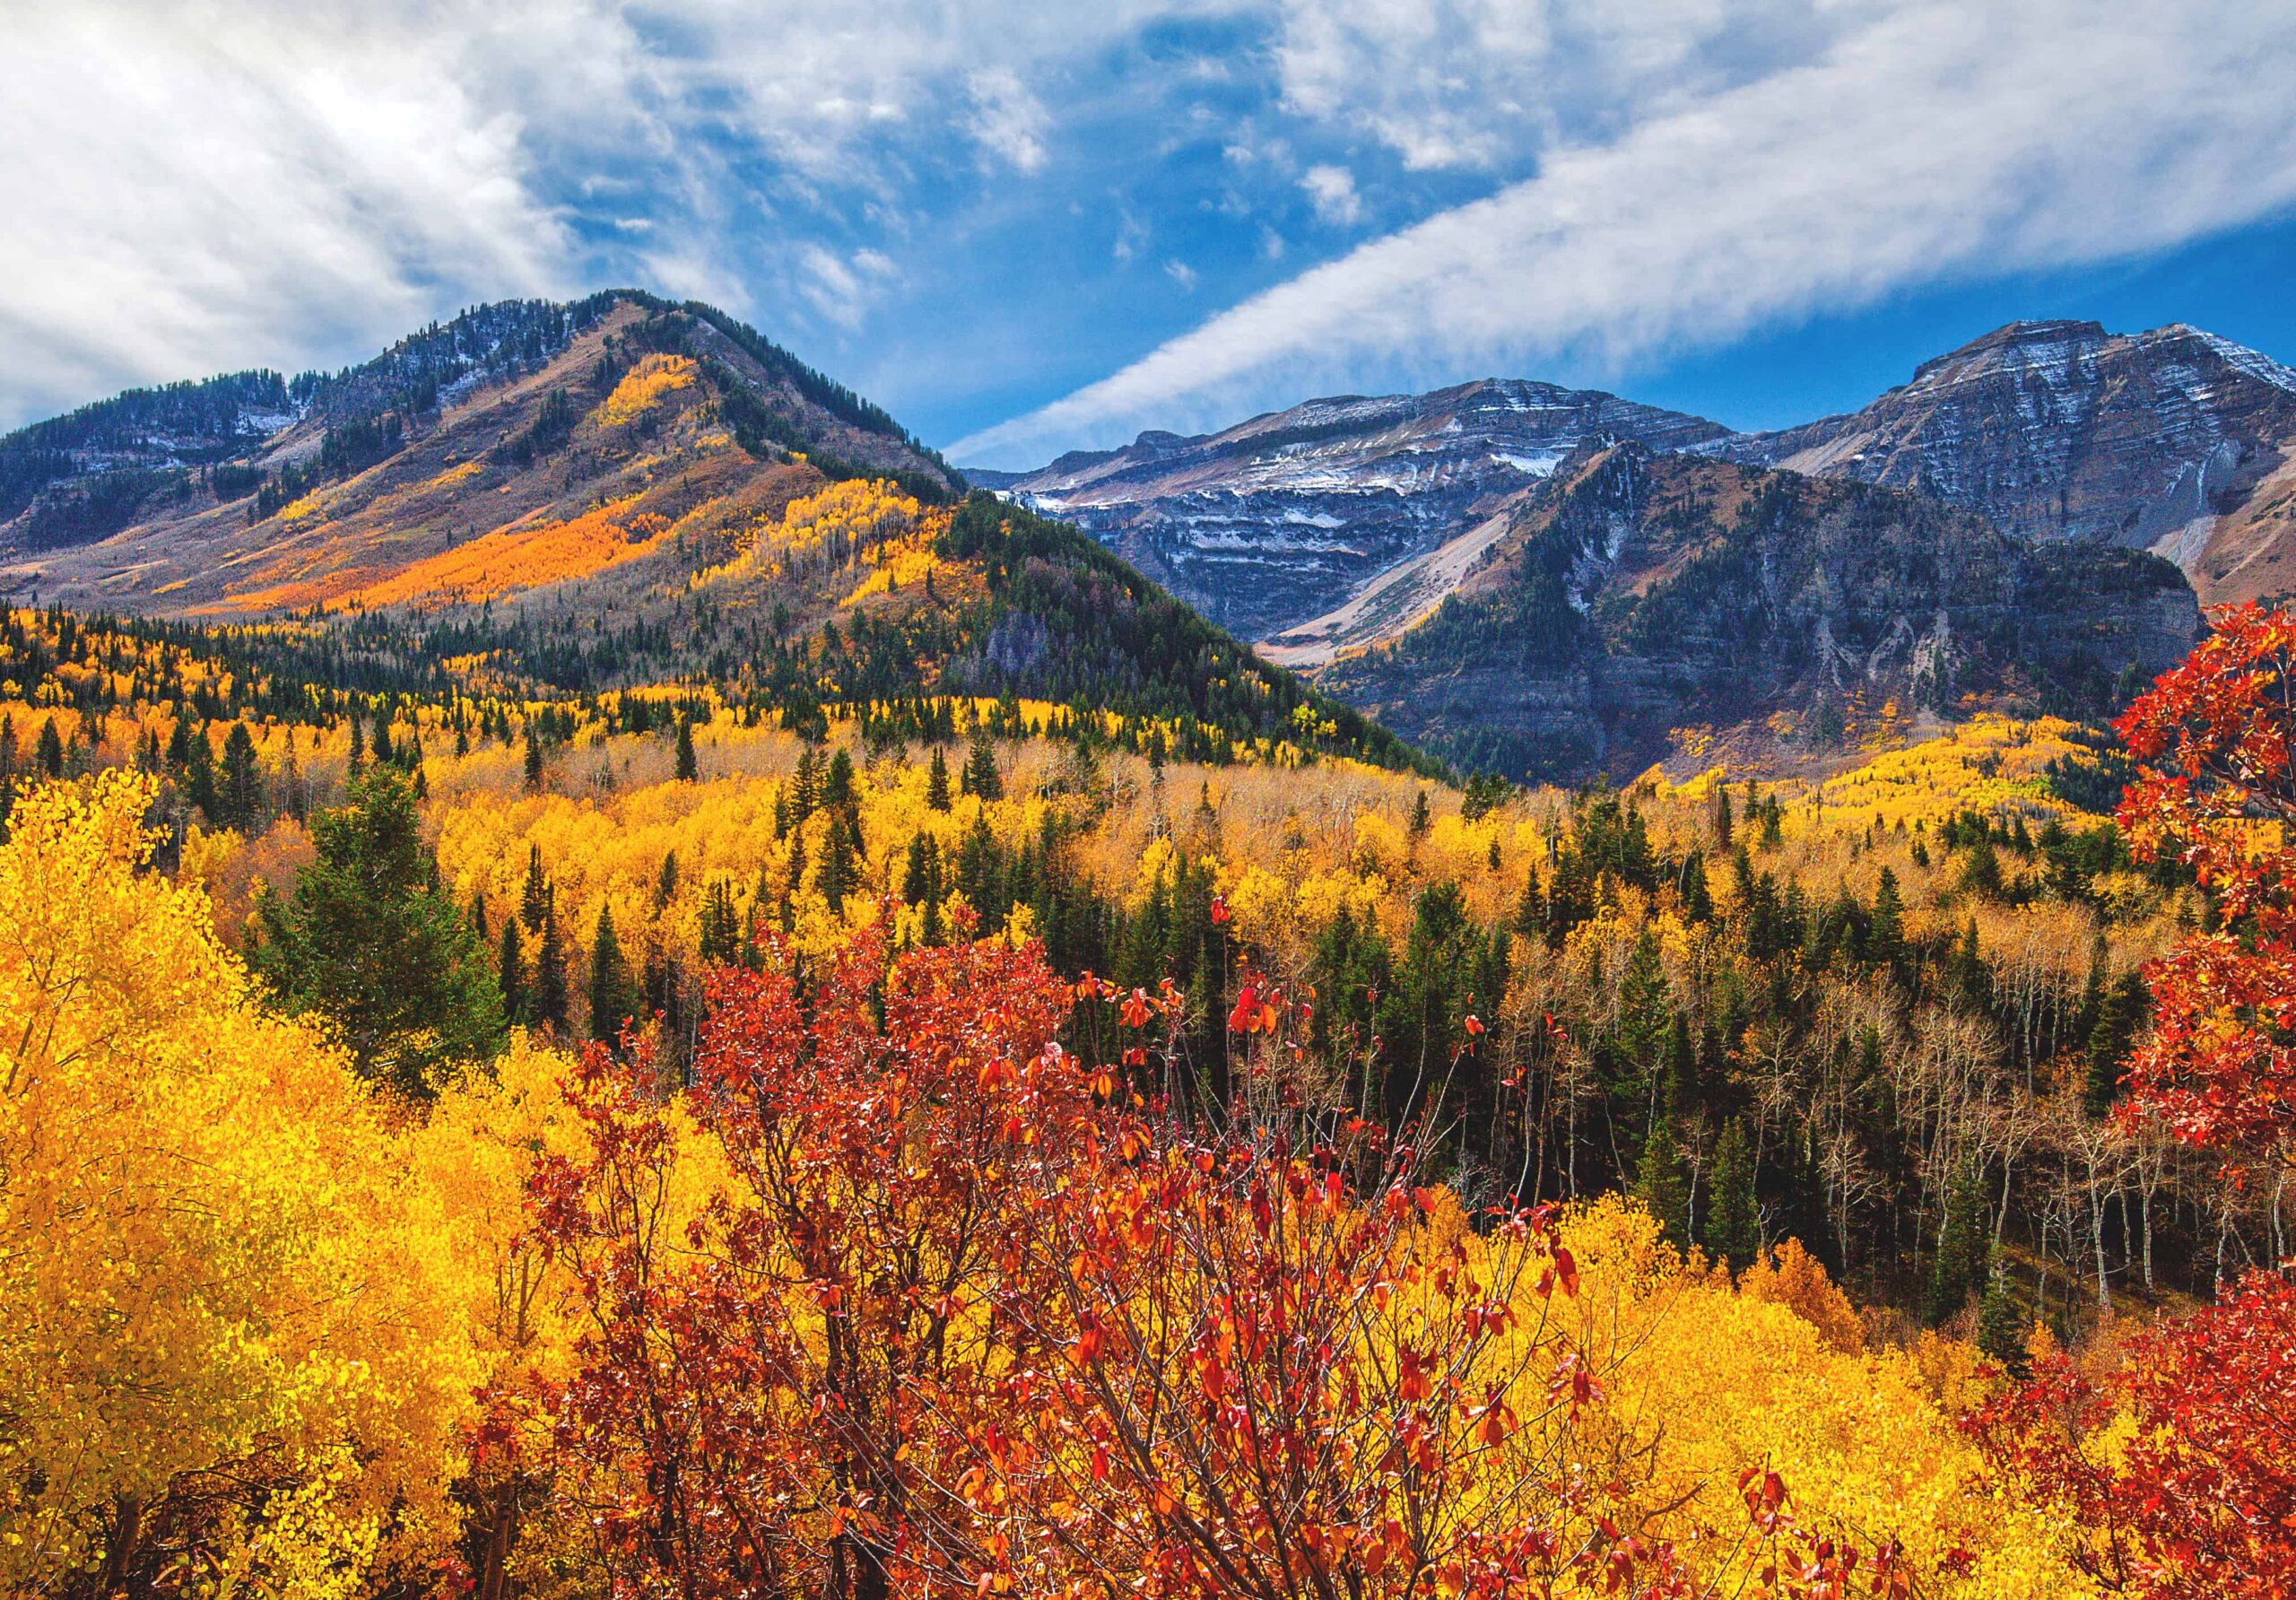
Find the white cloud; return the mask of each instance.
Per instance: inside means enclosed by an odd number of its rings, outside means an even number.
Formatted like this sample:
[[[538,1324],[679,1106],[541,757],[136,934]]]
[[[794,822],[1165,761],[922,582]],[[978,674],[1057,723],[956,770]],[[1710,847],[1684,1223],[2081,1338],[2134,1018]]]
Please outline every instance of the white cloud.
[[[1193,292],[1198,280],[1198,273],[1186,262],[1175,259],[1166,261],[1163,271],[1183,291]]]
[[[1479,371],[1522,360],[1568,354],[1615,363],[1662,348],[1722,343],[1765,319],[1863,305],[1908,283],[2117,258],[2179,243],[2296,205],[2296,101],[2283,91],[2296,67],[2296,30],[2250,0],[2126,0],[2108,13],[2078,0],[1904,0],[1840,8],[1855,23],[1822,52],[1689,97],[1657,97],[1616,136],[1554,148],[1533,177],[1352,251],[1224,312],[1097,384],[952,448],[963,459],[1035,460],[1056,448],[1118,439],[1136,427],[1206,425],[1239,404],[1337,381],[1369,360]]]
[[[361,53],[316,12],[287,28],[224,12],[204,15],[157,7],[126,22],[95,7],[57,6],[12,13],[0,100],[0,370],[8,377],[0,413],[35,413],[132,378],[180,377],[264,361],[283,364],[330,343],[346,318],[374,340],[404,332],[461,294],[537,292],[561,288],[561,222],[528,193],[517,117],[472,100],[418,34],[398,35],[387,53]]]
[[[1043,170],[1047,158],[1044,139],[1051,123],[1047,110],[1010,69],[997,68],[971,74],[970,89],[976,112],[971,131],[984,149],[998,156],[1017,171],[1030,175]]]
[[[1302,175],[1301,187],[1307,193],[1317,216],[1327,223],[1343,228],[1353,226],[1361,217],[1361,204],[1352,174],[1345,168],[1329,164],[1311,167]]]
[[[860,269],[851,291],[809,252],[819,248],[848,274],[856,216],[897,233],[924,161],[938,160],[952,131],[1015,171],[1042,169],[1054,117],[1038,96],[1048,68],[1124,37],[1149,18],[1223,5],[1228,0],[1122,0],[1081,8],[1062,0],[882,0],[838,7],[781,0],[379,0],[345,6],[289,0],[77,0],[10,7],[0,62],[0,429],[130,383],[187,377],[260,361],[288,367],[355,360],[430,317],[503,295],[574,291],[635,276],[740,305],[762,286],[786,282],[843,327],[880,275]]]
[[[846,259],[816,243],[801,248],[799,291],[831,322],[848,329],[860,326],[879,290],[897,278],[899,270],[891,258],[877,251],[865,248]]]

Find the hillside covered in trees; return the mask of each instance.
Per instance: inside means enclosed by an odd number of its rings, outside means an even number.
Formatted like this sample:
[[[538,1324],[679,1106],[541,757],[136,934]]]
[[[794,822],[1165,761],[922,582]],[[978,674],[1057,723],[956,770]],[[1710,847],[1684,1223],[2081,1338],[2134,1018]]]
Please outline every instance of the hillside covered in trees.
[[[37,1592],[404,1593],[449,1577],[487,1594],[1091,1592],[1113,1581],[1169,1594],[1703,1593],[2267,1594],[2287,1569],[2268,1420],[2190,1411],[2190,1373],[2284,1329],[2286,1118],[2208,1018],[2211,983],[2277,984],[2280,858],[2212,861],[2173,842],[2215,836],[2157,786],[2111,821],[2131,755],[2092,726],[1987,717],[1816,783],[1707,773],[1580,793],[1443,783],[1265,668],[1221,683],[1158,641],[1224,642],[1070,534],[980,500],[943,509],[858,483],[793,499],[771,531],[691,578],[695,600],[834,572],[832,628],[779,656],[802,685],[653,683],[569,649],[552,683],[503,643],[387,616],[207,628],[18,611],[6,621],[0,752],[11,785],[0,983],[28,1027],[8,1058],[3,1182],[9,1412],[8,1583]],[[2144,761],[2195,763],[2274,691],[2284,621],[2236,625],[2124,724]],[[898,694],[869,694],[873,600],[926,591],[986,622]],[[2149,1454],[2102,1456],[2090,1441],[2135,1425]],[[2284,1371],[2259,1370],[2255,1404],[2285,1404]]]

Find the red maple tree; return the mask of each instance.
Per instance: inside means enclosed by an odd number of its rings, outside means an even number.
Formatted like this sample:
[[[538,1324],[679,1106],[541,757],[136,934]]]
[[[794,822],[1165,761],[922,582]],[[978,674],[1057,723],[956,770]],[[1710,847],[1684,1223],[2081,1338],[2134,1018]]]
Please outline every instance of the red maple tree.
[[[2296,863],[2283,833],[2296,813],[2291,739],[2296,732],[2296,616],[2248,604],[2219,613],[2216,632],[2130,709],[2117,726],[2144,770],[2126,791],[2118,818],[2141,858],[2181,861],[2214,898],[2219,926],[2190,935],[2146,970],[2154,1002],[2154,1025],[2130,1061],[2124,1117],[2157,1119],[2187,1143],[2221,1152],[2234,1167],[2288,1162],[2296,1100]],[[2296,1594],[2296,1286],[2283,1274],[2257,1272],[2196,1316],[2163,1323],[2135,1341],[2118,1371],[2092,1376],[2059,1354],[1968,1424],[1992,1467],[2023,1493],[2066,1510],[2079,1531],[2069,1553],[2109,1591],[2178,1600]],[[2125,1413],[2134,1426],[2127,1438],[2108,1442],[2109,1424]]]

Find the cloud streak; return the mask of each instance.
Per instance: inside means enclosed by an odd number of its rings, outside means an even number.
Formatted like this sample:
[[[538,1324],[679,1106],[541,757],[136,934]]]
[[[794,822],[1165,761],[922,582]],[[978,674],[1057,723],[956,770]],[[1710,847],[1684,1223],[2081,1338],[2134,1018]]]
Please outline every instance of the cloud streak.
[[[1910,284],[2130,257],[2280,213],[2296,203],[2296,104],[2283,91],[2296,65],[2296,36],[2271,9],[2236,0],[2127,0],[2109,10],[2074,0],[1911,1],[1840,7],[1821,54],[1715,77],[1702,93],[1651,96],[1616,136],[1557,144],[1530,177],[1366,245],[1231,308],[1097,383],[952,447],[959,459],[1027,464],[1070,445],[1111,443],[1142,426],[1202,426],[1254,401],[1340,381],[1369,360],[1479,371],[1512,361],[1563,356],[1618,364],[1662,350],[1723,343],[1765,321],[1864,305]]]

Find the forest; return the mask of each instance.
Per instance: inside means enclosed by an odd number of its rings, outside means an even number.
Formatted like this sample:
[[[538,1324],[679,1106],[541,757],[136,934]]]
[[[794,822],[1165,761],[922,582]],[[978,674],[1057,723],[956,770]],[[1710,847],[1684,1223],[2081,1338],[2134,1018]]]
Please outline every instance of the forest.
[[[13,611],[0,638],[0,1586],[33,1596],[2283,1595],[2296,1572],[2296,1295],[2290,1289],[2292,971],[2287,693],[2296,618],[2244,608],[2108,727],[1982,716],[1819,779],[1708,772],[1574,793],[1449,778],[1279,676],[1190,670],[1230,646],[1177,629],[1128,570],[1078,558],[1052,525],[848,484],[798,503],[697,592],[815,561],[862,580],[820,640],[770,640],[759,681],[524,678],[468,623],[201,628]],[[940,582],[976,611],[977,647],[933,682],[886,669],[866,595]]]

